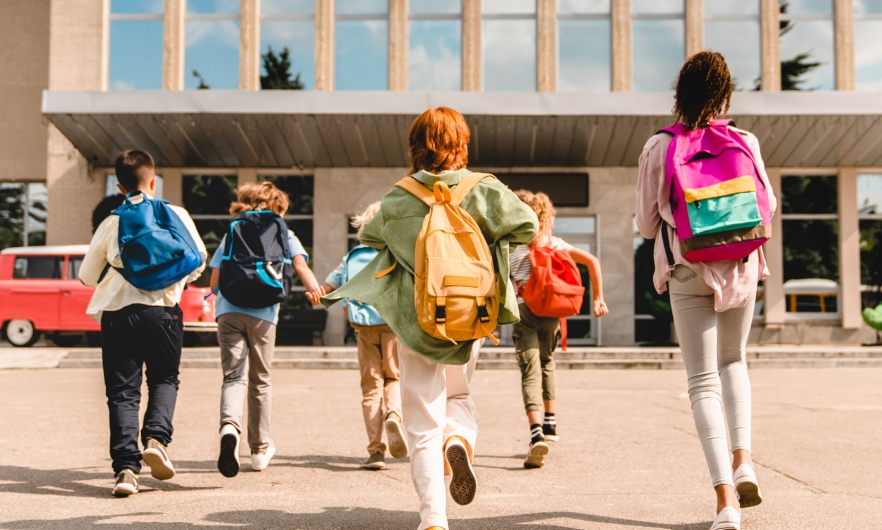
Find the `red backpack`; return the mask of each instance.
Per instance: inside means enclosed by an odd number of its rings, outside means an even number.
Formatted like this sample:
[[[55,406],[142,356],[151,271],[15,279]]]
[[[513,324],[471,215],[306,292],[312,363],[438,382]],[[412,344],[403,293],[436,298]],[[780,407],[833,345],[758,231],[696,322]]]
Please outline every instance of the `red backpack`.
[[[517,285],[518,290],[528,308],[537,316],[561,318],[562,349],[566,351],[567,328],[566,317],[578,315],[583,304],[584,288],[581,281],[581,275],[575,262],[567,252],[549,247],[540,247],[531,245],[529,255],[532,271],[526,285]]]

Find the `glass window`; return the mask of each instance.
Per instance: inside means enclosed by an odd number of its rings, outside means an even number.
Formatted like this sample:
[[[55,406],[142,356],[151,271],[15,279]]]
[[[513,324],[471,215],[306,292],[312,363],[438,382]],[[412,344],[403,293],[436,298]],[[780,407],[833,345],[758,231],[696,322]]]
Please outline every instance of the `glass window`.
[[[315,57],[314,53],[315,31],[315,0],[262,0],[261,5],[261,89],[314,89]]]
[[[79,273],[84,257],[70,257],[68,261],[68,269],[66,278],[70,280],[77,280]]]
[[[48,195],[46,186],[42,183],[0,183],[0,250],[10,247],[44,245],[45,241]]]
[[[633,57],[633,91],[667,91],[671,90],[685,57],[685,26],[683,18],[679,17],[675,19],[637,18],[633,21],[632,37],[633,41],[632,51]]]
[[[183,206],[190,213],[210,255],[214,254],[220,244],[221,239],[227,232],[231,218],[229,214],[230,205],[236,198],[235,190],[239,181],[236,175],[186,175],[182,180],[182,192]]]
[[[782,180],[782,201],[781,205],[784,248],[784,292],[787,299],[787,311],[791,313],[835,313],[837,309],[837,298],[839,275],[838,206],[837,176],[784,176]]]
[[[593,295],[591,291],[591,283],[587,268],[583,265],[578,265],[585,292],[582,306],[578,315],[567,318],[569,342],[575,345],[597,345],[599,338],[598,321],[593,315]],[[575,247],[590,253],[597,253],[596,245],[597,241],[596,221],[594,217],[567,217],[559,216],[555,219],[553,234],[562,238]]]
[[[605,92],[611,90],[611,43],[610,0],[558,0],[558,92]]]
[[[780,6],[780,46],[782,90],[831,90],[835,88],[834,65],[834,42],[832,0],[782,0]]]
[[[882,302],[882,174],[864,174],[857,177],[859,223],[860,233],[861,275],[863,306],[874,308]]]
[[[337,0],[335,4],[335,90],[386,90],[388,86],[388,4],[386,0]]]
[[[537,56],[536,25],[536,0],[486,0],[483,4],[483,87],[485,91],[535,91],[537,82],[536,75]]]
[[[684,0],[632,0],[631,5],[632,14],[684,14]]]
[[[440,2],[425,0],[415,0],[410,2],[409,26],[408,85],[410,90],[441,91],[461,91],[461,37],[462,33],[461,16],[461,2]]]
[[[725,58],[729,67],[737,90],[750,90],[759,88],[761,75],[761,51],[759,5],[759,0],[704,0],[705,20],[705,49],[720,52]]]
[[[878,51],[882,49],[882,1],[876,0],[855,0],[855,24],[854,29],[855,71],[856,89],[862,91],[882,91],[882,54]]]
[[[185,88],[190,89],[239,89],[239,49],[240,39],[239,0],[187,0],[187,6],[185,48]]]
[[[105,196],[109,196],[116,195],[121,193],[118,187],[118,180],[115,174],[106,174],[105,191]],[[161,199],[163,198],[163,179],[161,175],[156,175],[156,185],[154,198]]]
[[[13,278],[18,279],[60,279],[63,260],[63,258],[56,256],[32,256],[28,257],[17,257],[14,263],[13,270]]]
[[[161,89],[163,80],[163,22],[164,4],[163,0],[112,0],[110,8],[108,73],[108,90]]]

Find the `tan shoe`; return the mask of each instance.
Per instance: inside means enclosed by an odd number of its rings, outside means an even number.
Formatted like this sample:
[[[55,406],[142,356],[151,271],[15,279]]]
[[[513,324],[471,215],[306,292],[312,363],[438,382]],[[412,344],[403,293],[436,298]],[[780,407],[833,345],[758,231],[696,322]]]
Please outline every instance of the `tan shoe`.
[[[409,450],[401,419],[398,414],[394,412],[390,412],[387,416],[385,422],[385,427],[390,454],[393,458],[400,459],[407,457]]]
[[[151,468],[151,476],[158,480],[169,480],[174,477],[175,473],[174,467],[167,455],[166,447],[164,445],[152,438],[148,438],[146,447],[142,454],[143,461]]]
[[[476,495],[476,477],[470,461],[468,450],[463,440],[456,435],[447,440],[444,449],[445,461],[450,470],[450,479],[449,490],[454,502],[460,505],[468,505],[473,501]]]
[[[117,475],[117,479],[111,494],[117,497],[127,497],[138,492],[139,484],[139,476],[130,469],[124,469]]]

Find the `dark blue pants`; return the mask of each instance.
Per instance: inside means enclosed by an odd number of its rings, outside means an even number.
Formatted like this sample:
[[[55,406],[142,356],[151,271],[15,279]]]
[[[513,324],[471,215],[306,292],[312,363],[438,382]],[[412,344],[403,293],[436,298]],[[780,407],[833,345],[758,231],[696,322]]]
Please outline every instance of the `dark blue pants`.
[[[182,310],[178,307],[156,307],[141,305],[132,305],[117,311],[103,313],[101,322],[103,367],[110,422],[110,451],[115,475],[125,468],[140,473],[142,455],[138,444],[142,373],[142,368],[145,364],[149,397],[143,427],[140,431],[142,445],[150,437],[165,445],[170,444],[173,431],[172,423],[179,383],[178,377],[183,337]]]

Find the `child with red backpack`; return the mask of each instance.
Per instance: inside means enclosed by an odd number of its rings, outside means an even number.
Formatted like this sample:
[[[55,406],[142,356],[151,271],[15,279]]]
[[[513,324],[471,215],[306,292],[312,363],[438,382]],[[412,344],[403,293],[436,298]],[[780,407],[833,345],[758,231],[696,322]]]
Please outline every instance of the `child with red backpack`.
[[[386,431],[389,452],[393,458],[403,459],[408,455],[408,447],[402,423],[399,368],[397,341],[394,333],[374,308],[370,305],[347,299],[343,303],[349,323],[356,331],[359,367],[361,372],[362,406],[364,421],[369,440],[368,449],[369,458],[363,462],[362,467],[371,470],[385,469],[385,454],[387,447],[383,442],[383,431]],[[325,280],[324,291],[329,294],[341,287],[368,265],[378,253],[374,248],[359,244],[346,255],[340,264]],[[367,207],[362,214],[354,216],[351,223],[360,236],[364,225],[373,218],[382,204],[378,201]]]
[[[531,432],[531,440],[524,467],[529,469],[542,467],[549,448],[546,441],[558,441],[555,416],[556,394],[555,369],[553,354],[560,337],[566,349],[566,317],[579,314],[582,304],[584,290],[576,263],[584,264],[588,268],[592,284],[594,313],[598,318],[609,313],[604,300],[600,264],[596,257],[552,235],[556,212],[550,199],[546,194],[519,190],[515,194],[536,213],[539,221],[539,233],[530,245],[518,248],[510,254],[512,280],[518,290],[518,301],[521,321],[514,325],[513,335],[517,357],[522,376],[522,392]],[[540,413],[544,408],[544,419],[540,424]]]
[[[714,118],[727,112],[734,87],[726,61],[719,53],[703,51],[690,57],[682,67],[676,85],[674,112],[679,122],[658,132],[647,141],[639,161],[636,223],[643,238],[655,238],[654,284],[659,294],[669,290],[673,315],[687,374],[694,421],[710,471],[717,499],[716,514],[711,530],[740,530],[741,508],[757,506],[762,500],[751,456],[751,387],[744,353],[753,316],[758,282],[769,276],[762,247],[771,236],[771,220],[777,202],[766,174],[757,138],[749,132],[735,128],[733,122]]]

